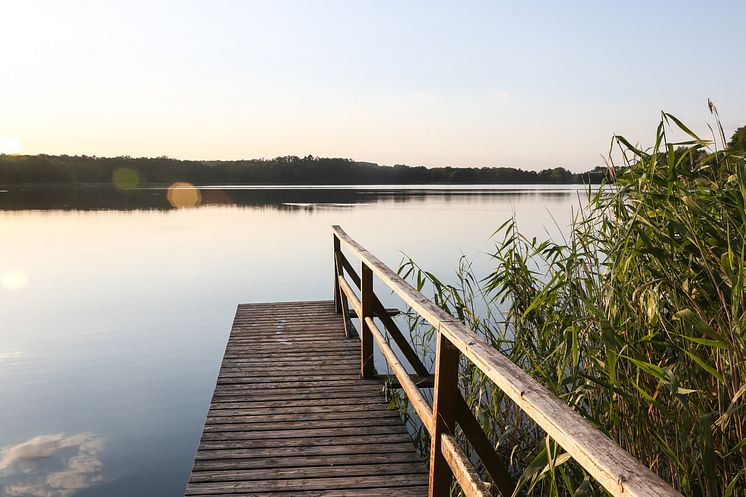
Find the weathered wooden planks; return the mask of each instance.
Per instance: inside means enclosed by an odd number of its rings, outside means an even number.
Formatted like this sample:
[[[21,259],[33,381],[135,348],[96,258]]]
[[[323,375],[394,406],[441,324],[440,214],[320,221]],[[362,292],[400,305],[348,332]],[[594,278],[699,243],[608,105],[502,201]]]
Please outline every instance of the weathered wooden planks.
[[[342,316],[336,313],[334,303],[330,302],[300,302],[242,305],[238,308],[201,440],[185,495],[276,496],[427,496],[427,467],[417,454],[400,418],[386,407],[379,381],[360,379],[360,344],[357,338],[345,338]]]

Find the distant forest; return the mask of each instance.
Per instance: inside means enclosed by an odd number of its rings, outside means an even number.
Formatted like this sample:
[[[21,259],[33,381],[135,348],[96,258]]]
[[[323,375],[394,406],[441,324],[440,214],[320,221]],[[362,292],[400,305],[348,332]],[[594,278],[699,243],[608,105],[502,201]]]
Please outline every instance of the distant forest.
[[[154,185],[169,185],[177,181],[199,185],[238,184],[274,184],[279,185],[334,184],[548,184],[599,183],[606,177],[606,168],[599,167],[584,173],[573,173],[561,167],[536,171],[530,171],[509,167],[458,168],[454,167],[415,167],[403,165],[383,166],[368,162],[357,162],[350,159],[288,156],[279,158],[232,161],[202,161],[180,160],[165,157],[151,158],[75,156],[29,155],[0,155],[0,186],[43,184],[113,184],[126,188]]]

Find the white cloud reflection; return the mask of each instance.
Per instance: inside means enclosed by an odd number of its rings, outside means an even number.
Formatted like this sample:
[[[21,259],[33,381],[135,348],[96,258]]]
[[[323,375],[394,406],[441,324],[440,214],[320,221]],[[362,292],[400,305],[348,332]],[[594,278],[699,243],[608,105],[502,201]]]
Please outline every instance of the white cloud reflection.
[[[104,448],[103,439],[95,435],[84,433],[68,436],[61,433],[48,435],[37,436],[17,445],[0,448],[0,495],[11,497],[67,497],[102,480],[101,470],[102,466],[99,456]]]
[[[8,362],[12,362],[15,360],[20,359],[23,355],[21,351],[9,351],[5,352],[0,352],[0,362],[6,361]]]

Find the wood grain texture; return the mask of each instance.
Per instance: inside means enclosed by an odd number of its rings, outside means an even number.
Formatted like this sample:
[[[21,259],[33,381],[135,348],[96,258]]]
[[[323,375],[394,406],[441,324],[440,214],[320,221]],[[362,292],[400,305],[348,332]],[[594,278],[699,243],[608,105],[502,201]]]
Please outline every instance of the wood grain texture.
[[[356,337],[346,338],[343,316],[337,313],[334,301],[318,302],[255,304],[239,305],[185,495],[308,496],[427,496],[427,466],[418,455],[400,417],[386,406],[379,381],[360,378],[360,342]],[[359,308],[362,304],[356,298],[351,304]],[[339,299],[337,305],[347,304]]]
[[[437,340],[435,379],[435,386],[433,392],[432,423],[430,457],[429,484],[429,497],[449,497],[454,467],[450,460],[446,460],[442,451],[442,436],[455,432],[457,400],[459,391],[458,381],[459,352],[442,333],[438,333]],[[470,466],[468,460],[464,457],[461,466]],[[453,453],[454,459],[462,455],[458,453]]]
[[[443,457],[451,469],[463,492],[468,497],[491,497],[491,495],[482,481],[479,475],[472,465],[467,463],[469,460],[463,452],[455,439],[452,435],[443,432],[440,436],[441,449]]]
[[[360,366],[361,376],[365,378],[371,378],[375,372],[374,368],[373,345],[373,340],[366,318],[373,316],[373,278],[371,270],[363,264],[361,272],[361,292],[360,311],[359,318],[361,323],[360,342]]]

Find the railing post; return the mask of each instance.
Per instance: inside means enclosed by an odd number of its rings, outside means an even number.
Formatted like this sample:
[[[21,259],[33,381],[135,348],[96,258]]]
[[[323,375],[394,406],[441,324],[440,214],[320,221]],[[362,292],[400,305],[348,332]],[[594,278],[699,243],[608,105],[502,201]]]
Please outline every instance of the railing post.
[[[342,314],[342,304],[340,296],[339,282],[338,278],[339,274],[339,269],[340,265],[338,262],[338,255],[341,250],[341,246],[340,241],[336,234],[333,234],[333,252],[334,274],[334,299],[335,309],[338,314]]]
[[[361,266],[361,298],[362,316],[360,316],[360,324],[361,334],[360,338],[361,350],[361,376],[364,378],[371,378],[375,373],[373,359],[373,337],[370,329],[366,321],[367,317],[373,318],[374,315],[373,310],[374,297],[373,290],[373,277],[371,269],[363,262]]]
[[[449,497],[453,475],[452,470],[442,455],[441,440],[441,435],[444,431],[454,434],[458,392],[458,378],[459,350],[438,330],[435,377],[433,397],[433,432],[431,436],[429,483],[429,497]]]

